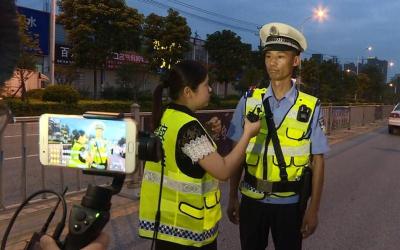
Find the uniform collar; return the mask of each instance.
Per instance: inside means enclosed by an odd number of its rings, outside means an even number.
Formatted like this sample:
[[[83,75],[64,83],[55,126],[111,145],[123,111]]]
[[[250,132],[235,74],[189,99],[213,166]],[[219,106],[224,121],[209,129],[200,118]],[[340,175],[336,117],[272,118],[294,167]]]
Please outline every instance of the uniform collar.
[[[179,111],[180,111],[187,114],[191,116],[195,116],[194,112],[192,111],[187,107],[183,105],[177,104],[172,102],[167,105],[167,108],[172,109]]]
[[[291,103],[289,104],[294,104],[298,91],[296,87],[295,81],[297,80],[293,79],[292,80],[291,82],[292,86],[288,92],[286,93],[282,99],[286,99]],[[274,95],[272,87],[270,82],[270,84],[268,87],[265,95],[264,98],[265,99],[269,98],[273,96],[274,99],[276,99],[276,97]]]

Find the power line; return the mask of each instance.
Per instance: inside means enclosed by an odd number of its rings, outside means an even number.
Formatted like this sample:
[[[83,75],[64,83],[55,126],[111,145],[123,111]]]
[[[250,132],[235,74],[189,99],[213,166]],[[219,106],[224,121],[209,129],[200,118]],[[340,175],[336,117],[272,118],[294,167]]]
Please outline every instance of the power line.
[[[250,22],[234,18],[223,15],[218,13],[203,9],[193,5],[188,4],[178,0],[168,0],[168,1],[188,8],[194,10],[210,15],[215,17],[219,17],[242,24],[259,27],[262,26],[259,24]]]
[[[136,0],[142,2],[162,8],[167,9],[173,9],[181,13],[183,13],[189,16],[199,19],[203,21],[210,22],[234,29],[239,30],[246,32],[248,32],[254,34],[258,32],[256,29],[251,29],[234,25],[219,21],[211,19],[186,11],[173,7],[169,5],[165,4],[152,0]]]

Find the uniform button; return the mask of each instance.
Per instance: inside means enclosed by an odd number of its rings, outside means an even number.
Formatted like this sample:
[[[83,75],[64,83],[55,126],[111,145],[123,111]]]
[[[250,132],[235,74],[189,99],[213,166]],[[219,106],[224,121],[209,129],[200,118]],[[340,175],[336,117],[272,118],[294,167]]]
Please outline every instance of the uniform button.
[[[82,227],[78,224],[75,224],[73,227],[75,231],[79,231],[81,228]]]
[[[83,223],[85,224],[83,225],[87,225],[86,226],[90,224],[89,221],[85,220]]]

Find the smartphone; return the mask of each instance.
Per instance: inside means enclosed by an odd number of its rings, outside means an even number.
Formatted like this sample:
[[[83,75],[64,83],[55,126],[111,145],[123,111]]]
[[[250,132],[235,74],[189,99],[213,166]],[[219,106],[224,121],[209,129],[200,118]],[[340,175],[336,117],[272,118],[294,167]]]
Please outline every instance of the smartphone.
[[[136,142],[137,130],[135,121],[129,118],[115,120],[109,119],[87,118],[77,115],[44,114],[40,116],[39,125],[39,150],[40,162],[45,166],[55,166],[72,168],[93,169],[104,171],[108,171],[128,173],[134,172],[136,164]]]

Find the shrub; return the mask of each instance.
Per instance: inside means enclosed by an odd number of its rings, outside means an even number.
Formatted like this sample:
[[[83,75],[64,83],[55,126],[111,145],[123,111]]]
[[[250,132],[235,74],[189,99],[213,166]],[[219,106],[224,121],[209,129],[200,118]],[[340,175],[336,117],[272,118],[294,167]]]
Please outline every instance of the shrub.
[[[50,101],[62,103],[72,104],[76,104],[79,100],[79,92],[72,87],[67,85],[52,85],[45,88],[42,99],[44,101]]]
[[[31,99],[35,99],[42,100],[43,95],[44,93],[44,89],[33,89],[26,92],[27,96],[27,97]]]

